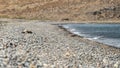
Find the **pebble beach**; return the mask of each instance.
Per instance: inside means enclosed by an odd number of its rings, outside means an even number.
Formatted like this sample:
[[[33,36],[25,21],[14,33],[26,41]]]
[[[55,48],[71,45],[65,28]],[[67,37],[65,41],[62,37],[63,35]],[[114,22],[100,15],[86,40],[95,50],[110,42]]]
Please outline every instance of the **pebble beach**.
[[[80,37],[76,36],[73,35],[63,29],[60,28],[56,25],[52,25],[56,23],[48,22],[41,22],[37,20],[18,20],[4,19],[0,19],[1,20],[0,27],[0,68],[120,68],[120,49],[104,45],[105,44],[100,44],[93,41],[86,40]]]

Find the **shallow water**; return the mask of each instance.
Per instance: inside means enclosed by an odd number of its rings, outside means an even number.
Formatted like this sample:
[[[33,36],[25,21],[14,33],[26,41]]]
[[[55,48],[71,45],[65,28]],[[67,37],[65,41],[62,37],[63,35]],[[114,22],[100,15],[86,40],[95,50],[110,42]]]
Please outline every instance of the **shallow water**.
[[[66,24],[62,25],[62,26],[72,33],[76,34],[80,36],[84,36],[82,37],[86,38],[90,40],[92,40],[102,43],[107,44],[107,45],[116,47],[120,48],[120,24]]]

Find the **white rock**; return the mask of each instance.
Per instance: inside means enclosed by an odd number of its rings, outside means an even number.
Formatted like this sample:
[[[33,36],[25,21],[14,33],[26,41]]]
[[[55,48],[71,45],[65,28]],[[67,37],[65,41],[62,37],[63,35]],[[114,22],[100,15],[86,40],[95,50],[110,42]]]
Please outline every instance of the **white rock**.
[[[114,65],[114,68],[120,68],[120,61],[118,63],[117,61]]]

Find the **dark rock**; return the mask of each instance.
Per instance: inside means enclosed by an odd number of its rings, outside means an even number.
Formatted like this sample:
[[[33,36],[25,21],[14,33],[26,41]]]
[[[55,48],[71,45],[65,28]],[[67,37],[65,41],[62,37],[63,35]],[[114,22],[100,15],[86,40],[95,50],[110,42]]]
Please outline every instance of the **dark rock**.
[[[71,37],[74,37],[78,35],[72,34]]]
[[[26,32],[20,32],[24,34]]]
[[[32,34],[32,31],[26,31],[26,33]]]
[[[43,67],[43,65],[37,65],[37,68],[39,68]]]
[[[103,14],[99,11],[95,11],[94,10],[93,15],[96,15]]]
[[[69,18],[63,18],[65,19],[61,19],[64,21],[69,21]]]
[[[6,58],[8,58],[8,56],[3,57]]]
[[[10,43],[10,45],[13,45],[13,43]]]

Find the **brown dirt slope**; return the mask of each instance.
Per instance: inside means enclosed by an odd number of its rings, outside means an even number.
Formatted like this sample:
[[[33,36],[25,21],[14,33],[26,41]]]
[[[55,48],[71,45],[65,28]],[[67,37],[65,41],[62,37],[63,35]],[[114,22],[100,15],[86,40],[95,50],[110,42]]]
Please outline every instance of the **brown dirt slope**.
[[[106,21],[117,20],[117,22],[120,18],[120,4],[119,0],[0,0],[0,15],[1,17],[18,18],[34,19],[47,20],[65,20],[69,21],[67,20],[74,21],[99,21],[103,20]]]

